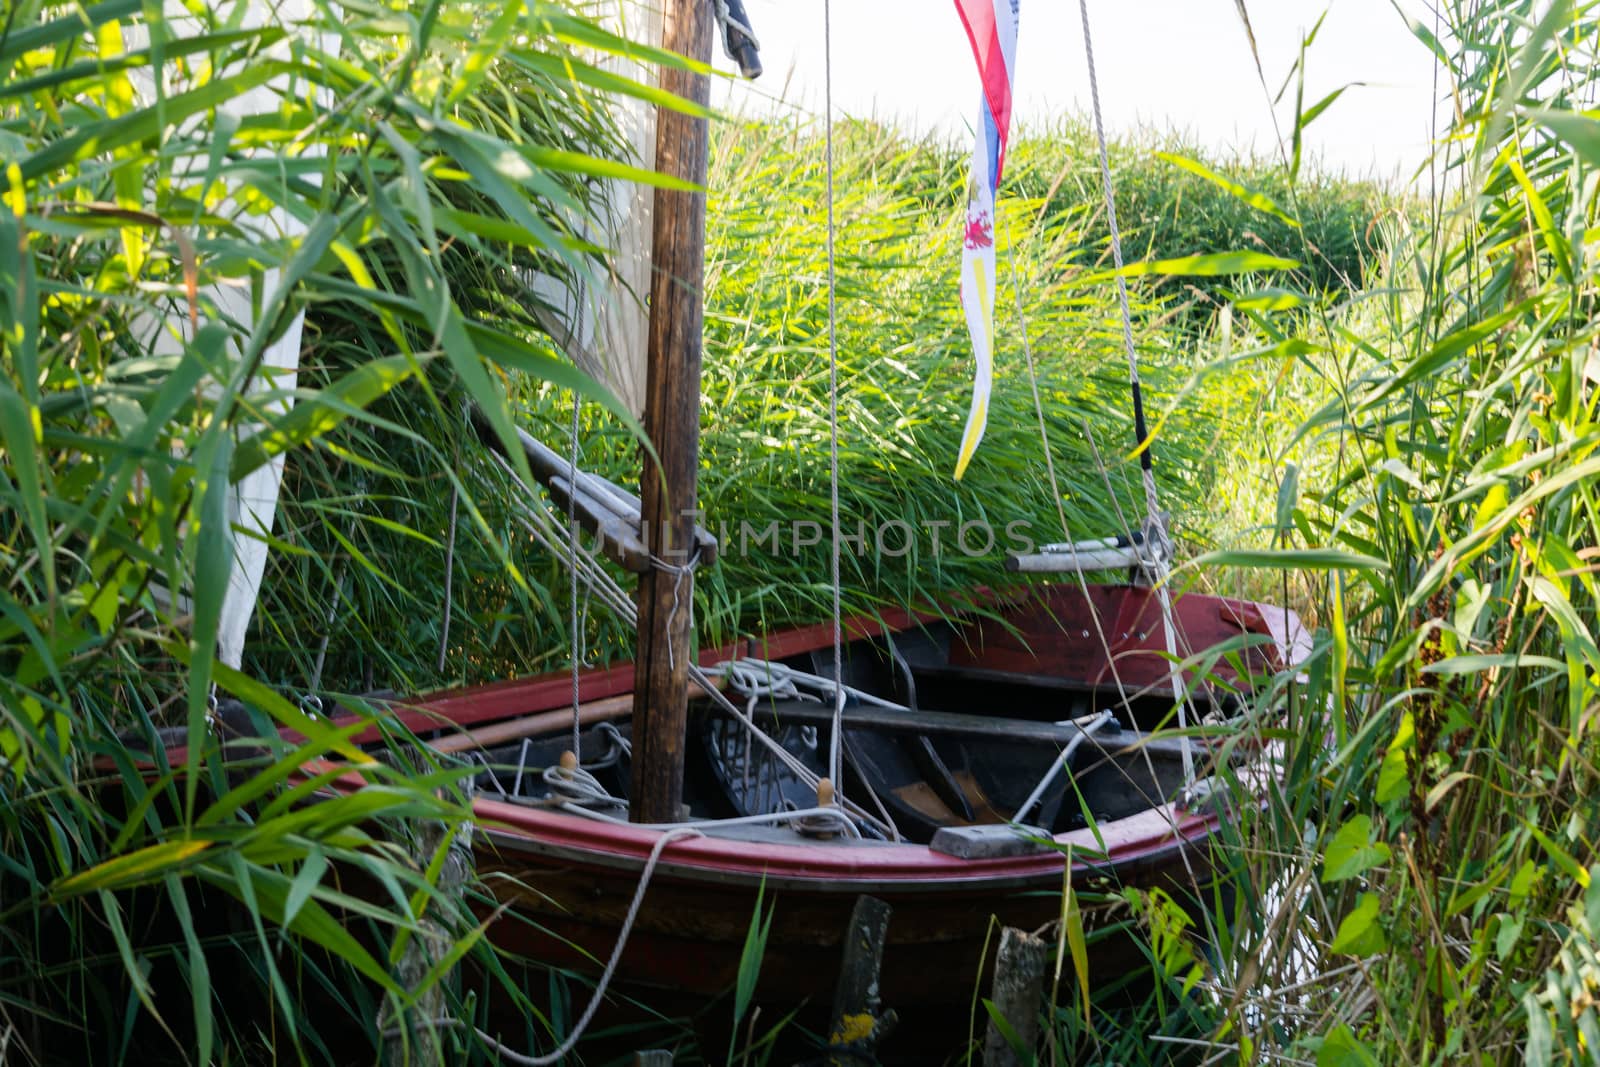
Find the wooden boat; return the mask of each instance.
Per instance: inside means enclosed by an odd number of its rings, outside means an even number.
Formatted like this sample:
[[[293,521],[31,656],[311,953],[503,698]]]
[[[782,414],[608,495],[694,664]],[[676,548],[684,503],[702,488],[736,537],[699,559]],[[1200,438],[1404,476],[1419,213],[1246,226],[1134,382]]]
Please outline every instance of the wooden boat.
[[[1066,581],[995,596],[965,614],[886,612],[881,618],[844,620],[838,666],[831,625],[773,634],[699,656],[720,683],[690,694],[692,571],[660,565],[675,547],[701,545],[694,524],[704,202],[707,78],[694,70],[664,69],[662,88],[698,103],[701,112],[662,112],[655,166],[683,183],[656,193],[646,425],[652,444],[637,500],[552,462],[542,471],[553,494],[611,539],[622,564],[640,573],[636,662],[582,675],[575,700],[567,673],[438,694],[395,705],[391,716],[436,750],[476,761],[477,873],[499,898],[488,936],[500,947],[537,962],[595,970],[618,946],[621,982],[704,999],[732,987],[757,903],[773,910],[756,1000],[777,1006],[828,998],[856,899],[871,894],[892,906],[879,990],[884,1004],[925,1009],[951,1033],[966,1027],[966,1014],[940,1010],[968,1000],[991,923],[1034,929],[1059,916],[1063,879],[1114,904],[1116,888],[1162,888],[1193,898],[1208,885],[1208,844],[1222,818],[1201,789],[1218,755],[1195,737],[1156,736],[1181,706],[1198,719],[1231,714],[1258,676],[1290,667],[1304,651],[1304,634],[1293,614],[1264,605],[1195,594],[1165,604],[1161,588]],[[709,61],[711,5],[695,0],[665,3],[663,48]],[[1106,936],[1093,947],[1091,976],[1100,980],[1143,966],[1134,940]],[[1172,658],[1225,644],[1235,652],[1205,669]],[[1087,549],[1082,570],[1103,569],[1134,545]]]
[[[844,834],[837,825],[749,825],[738,817],[816,804],[806,787],[748,743],[741,726],[703,698],[692,703],[687,740],[686,821],[704,835],[674,841],[661,853],[620,963],[626,983],[710,998],[732,986],[758,894],[774,911],[758,995],[762,1003],[789,1005],[828,994],[856,896],[871,893],[893,907],[882,979],[884,1004],[902,1007],[966,1002],[991,920],[1032,930],[1058,918],[1067,847],[1078,892],[1160,887],[1185,900],[1207,885],[1207,840],[1220,826],[1215,806],[1185,798],[1184,744],[1204,776],[1214,755],[1202,742],[1150,735],[1170,719],[1173,704],[1157,599],[1148,588],[1070,583],[994,598],[982,613],[951,619],[900,612],[848,623],[846,684],[861,695],[845,711],[846,794],[878,797],[903,836],[899,842]],[[527,959],[590,968],[610,954],[651,852],[667,829],[629,825],[622,805],[574,806],[559,786],[561,756],[572,746],[572,680],[565,673],[428,696],[396,714],[437,748],[477,759],[478,871],[514,911],[493,923],[490,939]],[[1249,689],[1250,675],[1276,672],[1303,652],[1304,634],[1292,613],[1256,603],[1191,594],[1176,601],[1177,622],[1196,648],[1231,643],[1240,653],[1205,676],[1187,672],[1197,711],[1226,714]],[[581,678],[581,763],[611,797],[629,795],[632,665],[589,672]],[[758,721],[800,759],[824,774],[831,706],[790,697],[758,700]],[[744,656],[810,674],[831,663],[831,628],[820,625],[701,655],[706,667]],[[1095,977],[1113,977],[1143,962],[1133,941],[1111,936],[1095,947]],[[1030,806],[1021,831],[1011,820],[1066,752],[1066,766]],[[902,707],[875,706],[872,695]]]
[[[501,904],[488,935],[496,944],[531,960],[597,970],[625,937],[616,972],[627,983],[704,999],[731,988],[758,900],[774,909],[756,998],[767,1005],[827,1000],[856,898],[869,893],[893,907],[879,990],[886,1005],[929,1009],[952,1035],[967,1015],[940,1009],[969,1000],[991,921],[1032,930],[1059,916],[1064,877],[1082,892],[1161,887],[1193,899],[1207,886],[1208,843],[1221,817],[1196,788],[1216,756],[1196,738],[1153,735],[1184,705],[1193,718],[1229,715],[1256,678],[1295,663],[1305,639],[1293,614],[1264,605],[1193,594],[1165,603],[1165,590],[1073,580],[999,596],[965,615],[894,613],[842,622],[843,655],[835,668],[831,625],[774,634],[699,657],[730,690],[691,697],[688,673],[692,572],[658,565],[675,547],[704,545],[690,520],[696,497],[704,194],[664,189],[656,191],[645,426],[656,452],[645,460],[639,502],[545,457],[543,479],[558,501],[611,541],[616,560],[639,574],[636,662],[583,675],[576,700],[566,673],[429,696],[395,713],[433,747],[477,760],[477,869]],[[705,183],[706,120],[682,112],[660,113],[656,168],[699,187]],[[665,5],[663,47],[706,61],[710,52],[709,4],[675,0]],[[1094,946],[1091,976],[1104,980],[1144,965],[1132,938],[1107,936]],[[664,70],[662,87],[705,105],[707,79],[691,71]],[[1237,653],[1206,671],[1175,668],[1172,656],[1227,645]],[[1107,568],[1125,543],[1080,568]],[[1146,437],[1136,393],[1136,431]]]

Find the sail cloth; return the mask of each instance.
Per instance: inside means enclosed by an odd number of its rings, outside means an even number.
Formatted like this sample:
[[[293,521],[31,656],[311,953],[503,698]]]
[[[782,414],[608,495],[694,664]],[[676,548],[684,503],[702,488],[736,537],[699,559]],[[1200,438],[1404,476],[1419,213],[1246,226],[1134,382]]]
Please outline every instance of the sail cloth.
[[[229,487],[227,510],[233,557],[218,623],[217,658],[232,669],[241,667],[246,637],[263,579],[286,458],[280,453]],[[305,43],[335,57],[342,39],[336,32],[314,32],[323,8],[316,0],[250,0],[237,14],[243,28],[278,25],[290,31],[285,37],[252,56],[251,63],[287,60],[296,43]],[[263,351],[258,371],[249,379],[247,407],[267,415],[284,415],[293,407],[305,313],[299,312]],[[246,273],[219,279],[201,292],[202,302],[216,309],[217,317],[237,328],[229,358],[237,361],[252,332],[273,325],[256,320],[257,308],[271,303],[282,281],[278,268],[268,268],[254,280]],[[219,101],[215,111],[241,121],[272,112],[314,89],[281,74],[262,85]],[[137,315],[131,327],[141,346],[153,355],[179,355],[190,341],[186,308],[174,306],[166,315]],[[263,243],[277,237],[293,240],[306,233],[306,223],[280,206],[250,220]],[[205,30],[201,20],[191,14],[183,0],[162,0],[161,9],[168,32],[178,37],[193,36]],[[152,67],[135,67],[128,72],[137,102],[148,107],[158,100]],[[123,27],[123,48],[132,51],[149,47],[149,25],[142,22]],[[243,419],[233,431],[240,441],[260,431],[262,423]],[[215,379],[207,384],[208,397],[214,401],[224,386]],[[314,88],[323,107],[332,103],[331,89]],[[185,611],[188,597],[179,589],[176,598]],[[271,154],[262,148],[246,154],[263,158]],[[175,592],[157,589],[155,596],[171,598]],[[205,167],[204,156],[184,164]],[[313,171],[302,179],[314,183],[319,180]],[[260,305],[255,296],[253,281],[259,281]],[[214,71],[217,79],[236,71]]]
[[[643,413],[647,373],[648,316],[645,302],[651,282],[654,188],[638,182],[612,178],[601,180],[602,203],[598,218],[580,223],[584,239],[612,251],[595,269],[595,277],[576,281],[544,275],[530,277],[531,287],[541,304],[538,315],[543,326],[580,368],[604,384],[636,417]],[[630,40],[659,45],[662,38],[663,16],[660,0],[610,0],[598,8],[606,28]],[[637,97],[618,96],[612,106],[612,113],[631,149],[631,163],[654,170],[656,142],[656,107]],[[601,53],[593,58],[600,68],[642,84],[654,85],[658,80],[654,66],[627,55]]]
[[[954,474],[959,481],[978,446],[986,428],[992,376],[996,274],[994,244],[995,193],[1003,170],[1012,107],[1019,0],[954,0],[966,28],[978,66],[982,89],[969,181],[963,245],[960,291],[976,363],[973,395]]]

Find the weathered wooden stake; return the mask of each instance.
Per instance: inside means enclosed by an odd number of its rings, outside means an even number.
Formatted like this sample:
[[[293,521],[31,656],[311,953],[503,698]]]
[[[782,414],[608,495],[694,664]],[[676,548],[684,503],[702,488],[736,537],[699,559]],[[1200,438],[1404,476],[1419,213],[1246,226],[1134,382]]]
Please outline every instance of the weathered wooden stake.
[[[887,903],[863,894],[857,898],[844,944],[844,951],[834,998],[827,1064],[831,1067],[857,1067],[864,1062],[875,1062],[875,1046],[894,1026],[897,1018],[892,1010],[880,1013],[881,1001],[879,978],[882,957],[892,910]]]
[[[389,1065],[437,1064],[445,1061],[438,1021],[449,1014],[444,981],[435,983],[417,1002],[409,1015],[410,1026],[385,1027],[382,1062]],[[472,878],[474,866],[470,841],[471,824],[461,826],[453,835],[442,820],[424,820],[417,826],[413,855],[418,864],[426,868],[441,846],[450,849],[437,880],[441,897],[457,898]],[[418,923],[422,930],[411,938],[395,968],[395,979],[402,988],[414,990],[437,962],[448,952],[456,935],[431,916],[425,914]]]
[[[1037,1044],[1039,1033],[1039,1014],[1048,959],[1048,943],[1043,939],[1015,928],[1003,928],[990,999],[1000,1015],[1011,1028],[1023,1049],[1031,1052]],[[987,1028],[983,1061],[986,1067],[1014,1067],[1028,1061],[1018,1055],[1012,1044],[991,1017]]]
[[[694,542],[699,425],[698,412],[702,345],[705,193],[658,188],[655,192],[647,390],[644,426],[661,462],[645,457],[640,493],[645,543],[657,558],[677,567],[688,563]],[[633,753],[630,813],[634,822],[661,823],[680,819],[687,706],[687,671],[692,651],[693,574],[655,568],[641,576],[637,593],[639,645],[635,661]],[[707,175],[708,120],[663,108],[658,119],[655,169],[703,188]],[[714,7],[703,0],[670,0],[664,7],[663,48],[710,64]],[[663,66],[660,87],[705,107],[709,104],[709,77]]]

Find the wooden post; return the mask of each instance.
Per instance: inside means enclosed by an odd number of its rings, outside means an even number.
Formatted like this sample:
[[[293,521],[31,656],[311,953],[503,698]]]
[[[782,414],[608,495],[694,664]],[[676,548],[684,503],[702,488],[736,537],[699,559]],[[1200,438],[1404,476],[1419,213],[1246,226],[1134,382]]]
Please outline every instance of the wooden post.
[[[983,1063],[989,1067],[1013,1067],[1029,1061],[1027,1057],[1037,1045],[1039,1033],[1039,1017],[1048,958],[1048,943],[1043,939],[1013,928],[1004,928],[999,948],[991,998],[996,1010],[1012,1029],[1025,1053],[1021,1057],[991,1017],[987,1028]]]
[[[831,1067],[848,1067],[865,1062],[876,1062],[875,1047],[894,1025],[897,1018],[892,1010],[880,1014],[880,969],[891,911],[889,904],[870,896],[861,895],[856,900],[846,938],[833,1005],[828,1054],[825,1062]]]
[[[657,189],[655,195],[645,428],[659,456],[659,466],[646,455],[641,484],[643,540],[656,557],[676,566],[686,564],[694,541],[699,424],[698,413],[702,340],[705,206],[704,193]],[[692,654],[693,575],[655,568],[641,576],[637,593],[639,642],[635,663],[631,816],[634,822],[659,823],[680,820],[687,711],[687,671]],[[707,176],[708,120],[662,108],[658,118],[655,169],[703,188]],[[664,7],[663,48],[710,64],[714,6],[703,0],[669,0]],[[660,87],[705,107],[709,104],[709,77],[663,66]]]
[[[409,1025],[394,1025],[383,1027],[384,1039],[381,1060],[386,1065],[436,1064],[444,1061],[444,1048],[437,1021],[449,1015],[445,981],[437,982],[419,998],[409,1013]],[[471,825],[464,825],[452,834],[444,821],[424,819],[416,825],[413,858],[425,869],[441,847],[450,850],[440,871],[437,886],[442,896],[457,897],[474,878],[474,862],[470,844]],[[459,932],[440,923],[431,913],[420,918],[420,931],[410,938],[392,973],[403,989],[415,990],[450,949]],[[382,1016],[391,1023],[396,1021],[386,1001]]]

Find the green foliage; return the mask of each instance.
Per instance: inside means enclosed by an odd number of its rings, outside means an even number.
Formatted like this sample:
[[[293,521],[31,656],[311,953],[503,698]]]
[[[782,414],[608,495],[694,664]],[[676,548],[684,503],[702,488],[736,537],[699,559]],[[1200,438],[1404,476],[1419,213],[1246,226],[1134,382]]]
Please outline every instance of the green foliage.
[[[502,386],[485,358],[582,384],[567,366],[485,316],[457,283],[446,255],[577,276],[590,266],[569,235],[585,209],[584,178],[616,171],[617,140],[598,123],[567,125],[564,116],[601,113],[584,84],[600,77],[576,47],[612,42],[561,6],[511,4],[495,13],[452,1],[414,9],[289,4],[258,20],[230,0],[167,16],[160,7],[111,0],[70,10],[31,1],[6,6],[0,41],[0,561],[0,1043],[17,1059],[111,1063],[146,1057],[341,1061],[375,1056],[380,1018],[404,1020],[438,973],[407,989],[391,973],[406,940],[444,927],[474,946],[466,900],[436,891],[439,865],[407,854],[416,828],[465,820],[459,768],[379,762],[352,745],[368,718],[338,729],[214,658],[237,527],[229,485],[289,450],[318,452],[400,383],[456,382],[509,430]],[[371,332],[339,362],[312,355],[295,390],[266,358],[309,306],[364,304]],[[214,692],[244,701],[223,718],[268,739],[224,745],[207,712]],[[167,766],[166,746],[187,742],[184,763]],[[346,786],[311,805],[312,785]]]
[[[1068,204],[1045,199],[1047,152],[1016,148],[1007,182],[1040,195],[1002,195],[996,382],[987,437],[962,483],[950,477],[971,390],[971,357],[957,293],[964,165],[939,141],[913,141],[875,124],[843,123],[835,130],[841,498],[846,537],[842,570],[846,614],[935,599],[954,607],[975,587],[1015,581],[1002,568],[1007,549],[1063,539],[1048,481],[1023,342],[1033,351],[1065,516],[1074,536],[1119,532],[1139,519],[1124,361],[1113,291],[1089,232],[1099,200]],[[339,426],[323,448],[290,456],[284,525],[251,649],[253,670],[285,686],[307,687],[325,639],[324,688],[416,690],[563,667],[569,645],[567,575],[519,528],[515,490],[459,416],[447,384],[433,375],[442,404],[422,404],[403,389],[373,409],[383,419]],[[826,197],[822,132],[813,122],[776,121],[712,127],[700,495],[706,525],[724,544],[719,562],[696,575],[700,639],[708,644],[832,616],[828,555],[828,345]],[[1186,534],[1204,539],[1210,519],[1200,506],[1227,463],[1223,428],[1258,387],[1249,380],[1184,396],[1179,388],[1193,368],[1185,343],[1163,324],[1161,305],[1135,296],[1134,312],[1148,399],[1162,416],[1155,447],[1164,496]],[[638,482],[638,444],[626,425],[589,401],[581,411],[581,465],[628,487]],[[377,332],[354,307],[313,309],[309,324],[320,366],[356,361]],[[524,426],[564,454],[572,415],[568,390],[537,383],[516,389]],[[456,284],[522,336],[537,328],[504,277],[457,258]],[[601,611],[585,611],[580,646],[591,664],[630,655],[633,637]],[[1212,275],[1274,266],[1251,252],[1129,267],[1131,271]],[[454,560],[446,656],[438,665],[452,527]],[[477,509],[451,518],[452,489],[459,482]],[[404,581],[359,561],[406,560]]]
[[[1215,341],[1275,375],[1278,410],[1304,413],[1291,430],[1266,436],[1261,454],[1273,476],[1292,461],[1293,489],[1260,495],[1247,547],[1213,556],[1215,562],[1294,569],[1312,553],[1366,563],[1270,579],[1321,625],[1300,686],[1274,688],[1238,740],[1281,744],[1282,779],[1267,790],[1267,804],[1243,803],[1218,858],[1237,903],[1221,911],[1196,1035],[1251,1057],[1337,1063],[1588,1062],[1597,1046],[1591,876],[1600,806],[1593,729],[1600,688],[1600,611],[1593,564],[1600,523],[1594,488],[1600,468],[1600,376],[1595,319],[1596,119],[1592,112],[1600,18],[1593,4],[1443,4],[1444,36],[1415,28],[1437,52],[1457,118],[1439,141],[1434,168],[1445,178],[1421,225],[1393,214],[1367,289],[1282,312],[1237,302],[1224,312]]]
[[[1382,251],[1377,222],[1393,199],[1379,184],[1320,171],[1308,171],[1292,183],[1279,163],[1247,157],[1221,162],[1182,137],[1149,135],[1108,145],[1125,259],[1173,259],[1206,252],[1249,251],[1299,260],[1304,266],[1291,277],[1293,288],[1312,294],[1353,292],[1363,286],[1368,267]],[[1095,213],[1084,228],[1085,248],[1109,259],[1108,235],[1101,203],[1100,176],[1092,131],[1082,120],[1064,120],[1048,130],[1018,139],[1008,158],[1008,184],[1045,199],[1051,212],[1091,204]],[[1196,303],[1196,321],[1203,321],[1232,295],[1227,282],[1200,280],[1167,290],[1172,299]]]

